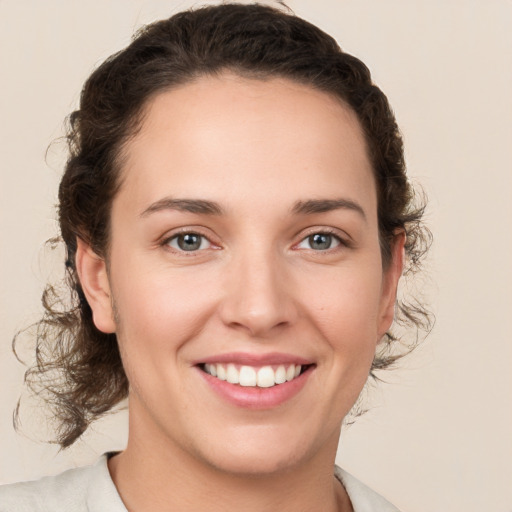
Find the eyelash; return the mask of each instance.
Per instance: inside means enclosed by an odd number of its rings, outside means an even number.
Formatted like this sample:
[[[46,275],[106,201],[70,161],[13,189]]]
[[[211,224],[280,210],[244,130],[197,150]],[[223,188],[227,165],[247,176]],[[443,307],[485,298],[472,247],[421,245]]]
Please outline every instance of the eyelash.
[[[183,231],[176,233],[162,241],[162,246],[168,247],[175,252],[187,256],[193,256],[202,251],[212,248],[215,244],[205,235],[197,231],[191,230],[183,230]],[[329,247],[323,250],[316,250],[311,248],[307,249],[316,253],[322,253],[331,254],[339,250],[344,247],[349,247],[351,246],[348,240],[340,237],[338,233],[331,229],[327,228],[324,228],[312,231],[301,239],[299,243],[294,245],[295,248],[315,235],[326,235],[332,237],[338,244],[334,247]],[[201,243],[202,244],[205,239],[211,246],[209,247],[201,249],[201,245],[198,249],[189,251],[179,248],[170,246],[171,242],[187,235],[194,235],[199,237],[202,239]]]

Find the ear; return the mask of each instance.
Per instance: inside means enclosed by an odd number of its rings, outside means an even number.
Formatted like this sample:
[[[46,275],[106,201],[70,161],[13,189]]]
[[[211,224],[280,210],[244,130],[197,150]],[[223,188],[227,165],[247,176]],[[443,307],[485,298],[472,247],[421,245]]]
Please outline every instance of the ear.
[[[96,254],[86,242],[77,237],[76,267],[81,286],[88,302],[92,310],[94,323],[97,329],[105,333],[112,333],[116,331],[110,286],[107,271],[105,260]]]
[[[398,284],[403,271],[405,256],[405,248],[406,235],[404,231],[400,230],[395,233],[393,239],[391,249],[391,259],[387,267],[383,273],[383,277],[381,293],[381,299],[379,319],[379,339],[385,334],[392,324],[394,317]]]

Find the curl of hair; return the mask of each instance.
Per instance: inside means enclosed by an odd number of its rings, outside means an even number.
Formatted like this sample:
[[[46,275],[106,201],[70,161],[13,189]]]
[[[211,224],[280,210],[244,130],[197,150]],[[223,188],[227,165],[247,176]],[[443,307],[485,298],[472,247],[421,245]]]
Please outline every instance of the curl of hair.
[[[87,242],[98,255],[108,259],[110,208],[121,183],[122,148],[139,129],[148,100],[158,93],[195,80],[229,71],[244,77],[264,80],[275,77],[285,78],[331,94],[349,106],[355,112],[364,131],[377,185],[379,230],[383,265],[388,265],[396,230],[406,231],[407,274],[416,271],[430,243],[430,233],[422,225],[423,205],[416,205],[411,185],[407,180],[401,136],[386,96],[372,81],[368,68],[358,59],[342,51],[334,39],[313,25],[291,14],[263,5],[222,4],[179,13],[168,19],[156,22],[141,29],[127,48],[111,56],[92,73],[82,89],[79,108],[69,116],[68,136],[69,156],[59,190],[59,219],[62,239],[67,250],[65,297],[49,285],[43,296],[44,316],[37,325],[36,365],[27,371],[27,384],[51,404],[59,424],[56,441],[63,447],[71,445],[93,421],[110,410],[128,395],[128,383],[123,368],[115,334],[104,334],[96,329],[76,272],[75,259],[78,237]],[[430,315],[422,304],[399,302],[395,324],[415,331],[411,341],[389,332],[380,343],[371,371],[388,368],[418,343],[420,331],[429,331]]]

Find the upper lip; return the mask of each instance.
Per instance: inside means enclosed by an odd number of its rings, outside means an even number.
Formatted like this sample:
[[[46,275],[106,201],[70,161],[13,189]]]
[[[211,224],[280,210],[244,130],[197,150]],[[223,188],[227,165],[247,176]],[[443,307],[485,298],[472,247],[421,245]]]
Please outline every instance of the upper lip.
[[[273,352],[274,353],[260,354],[255,354],[239,352],[232,352],[215,355],[198,360],[193,363],[194,365],[205,364],[223,364],[232,363],[241,365],[254,366],[281,365],[280,364],[310,365],[315,363],[314,362],[299,356],[290,354]]]

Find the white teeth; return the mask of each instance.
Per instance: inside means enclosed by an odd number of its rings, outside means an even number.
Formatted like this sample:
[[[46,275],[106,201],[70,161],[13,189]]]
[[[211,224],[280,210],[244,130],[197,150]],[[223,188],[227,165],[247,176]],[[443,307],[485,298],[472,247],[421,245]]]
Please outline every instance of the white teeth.
[[[275,383],[278,384],[282,384],[282,383],[286,382],[286,370],[284,366],[280,365],[277,369],[275,373]]]
[[[226,381],[232,384],[238,384],[240,379],[240,376],[234,364],[229,364],[227,365],[226,374]]]
[[[215,377],[217,376],[217,372],[216,365],[212,364],[205,364],[205,371],[211,375]]]
[[[240,368],[239,381],[240,385],[246,387],[252,386],[256,386],[257,382],[257,377],[255,369],[249,366],[243,366]]]
[[[275,386],[275,374],[273,369],[269,366],[266,366],[259,369],[257,373],[257,386],[265,388]]]
[[[226,364],[205,364],[204,369],[207,373],[222,380],[245,387],[254,387],[267,388],[290,381],[297,377],[301,374],[302,366],[293,364],[288,366],[280,365],[274,370],[271,366],[264,366],[257,369],[250,366],[241,366],[239,370],[234,363]]]
[[[217,367],[217,378],[221,380],[226,380],[226,370],[224,366],[222,365],[216,365]]]

